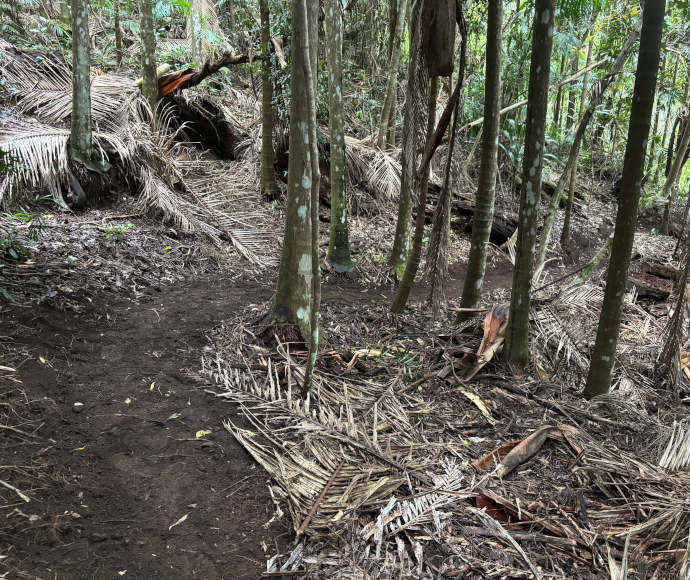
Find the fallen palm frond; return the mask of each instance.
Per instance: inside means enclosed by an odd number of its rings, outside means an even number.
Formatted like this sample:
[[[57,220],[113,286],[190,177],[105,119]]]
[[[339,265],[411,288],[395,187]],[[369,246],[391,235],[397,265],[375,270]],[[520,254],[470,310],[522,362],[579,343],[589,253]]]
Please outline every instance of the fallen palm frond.
[[[614,393],[586,402],[562,385],[586,367],[602,295],[601,289],[586,285],[534,301],[535,338],[553,382],[530,382],[518,387],[513,378],[478,374],[473,383],[462,379],[463,364],[462,349],[440,341],[434,333],[415,330],[372,305],[365,314],[360,307],[323,309],[323,329],[349,345],[356,336],[383,346],[322,352],[313,390],[304,397],[300,389],[306,355],[279,343],[277,351],[257,344],[243,317],[222,326],[215,339],[215,354],[204,360],[201,375],[209,391],[222,400],[238,403],[250,426],[229,419],[225,426],[281,486],[294,530],[304,530],[305,538],[291,553],[275,555],[268,563],[268,572],[298,572],[310,578],[467,577],[533,577],[535,572],[549,576],[593,577],[609,565],[627,561],[627,567],[652,566],[663,577],[677,577],[690,530],[690,480],[684,471],[667,471],[687,464],[687,434],[644,408],[645,389],[655,388],[640,372],[653,377],[653,369],[645,367],[658,354],[658,328],[633,302],[625,301],[620,360]],[[407,377],[405,367],[414,359],[423,378]],[[365,318],[370,329],[373,334],[358,334]],[[472,463],[488,457],[481,469]]]
[[[17,113],[30,114],[47,123],[63,123],[70,118],[72,111],[72,72],[68,64],[60,57],[51,54],[45,55],[37,55],[12,48],[7,51],[5,60],[0,67],[0,73],[7,81],[8,96],[16,100]],[[126,120],[128,99],[135,93],[136,88],[130,79],[122,76],[91,72],[91,96],[92,118],[96,128],[112,130],[116,127],[121,127]]]

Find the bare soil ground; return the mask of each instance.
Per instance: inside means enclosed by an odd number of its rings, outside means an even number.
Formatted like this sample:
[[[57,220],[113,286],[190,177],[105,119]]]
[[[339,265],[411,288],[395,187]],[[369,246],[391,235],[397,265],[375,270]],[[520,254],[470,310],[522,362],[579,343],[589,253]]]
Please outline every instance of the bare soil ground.
[[[30,504],[11,496],[16,508],[5,510],[14,530],[4,532],[2,553],[9,556],[13,567],[41,578],[206,578],[256,578],[265,566],[264,551],[276,549],[272,539],[285,531],[280,523],[267,526],[273,510],[265,473],[222,428],[221,421],[231,414],[230,407],[211,404],[187,374],[197,366],[205,343],[204,332],[225,315],[236,312],[269,291],[256,285],[225,287],[220,279],[185,283],[159,291],[150,290],[137,302],[103,296],[82,313],[63,312],[43,305],[32,308],[6,309],[2,314],[17,355],[18,384],[2,383],[5,401],[20,390],[32,423],[20,427],[29,437],[3,430],[4,465],[40,467],[43,474],[38,482],[17,472],[12,483],[31,498]],[[197,438],[200,430],[212,432]]]

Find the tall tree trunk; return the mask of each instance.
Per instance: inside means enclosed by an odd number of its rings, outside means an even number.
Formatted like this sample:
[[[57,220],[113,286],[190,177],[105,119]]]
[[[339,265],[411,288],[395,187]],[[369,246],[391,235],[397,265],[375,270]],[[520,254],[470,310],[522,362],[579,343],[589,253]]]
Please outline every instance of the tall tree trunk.
[[[508,359],[520,367],[525,369],[529,364],[529,332],[530,296],[533,273],[533,261],[536,239],[536,225],[540,203],[545,131],[548,103],[548,92],[555,11],[554,0],[536,0],[534,16],[532,49],[525,134],[525,150],[523,155],[522,184],[520,199],[519,222],[515,267],[513,272],[512,293],[508,326],[506,336],[506,352]]]
[[[262,140],[261,163],[261,186],[264,196],[270,200],[276,199],[280,193],[276,179],[273,140],[274,114],[272,101],[273,97],[273,83],[271,71],[270,42],[270,22],[269,9],[267,0],[259,0],[261,27],[261,56],[262,100]]]
[[[192,61],[195,67],[198,68],[203,64],[203,52],[202,29],[202,19],[201,8],[199,0],[189,0],[189,19],[187,27],[189,42],[190,40]]]
[[[320,178],[312,170],[309,100],[307,94],[306,67],[297,65],[292,68],[291,81],[291,99],[287,198],[286,217],[283,246],[275,296],[271,315],[274,321],[296,324],[305,340],[309,341],[311,336],[312,274],[312,216],[311,207],[313,182]],[[292,40],[294,47],[308,46],[311,58],[311,70],[316,71],[316,51],[318,36],[312,33],[316,27],[318,14],[317,0],[308,0],[307,22],[301,17],[300,2],[292,3],[293,33]]]
[[[142,87],[142,92],[150,106],[152,114],[155,118],[156,109],[158,101],[158,85],[156,67],[156,48],[154,22],[152,8],[152,4],[153,0],[141,0],[140,5],[141,17],[140,28],[140,32],[142,44],[141,57],[142,76],[143,80]]]
[[[420,24],[421,2],[415,2],[412,7],[409,23],[410,44],[402,142],[401,163],[401,180],[398,213],[393,245],[389,259],[389,263],[392,269],[399,278],[403,276],[408,259],[410,248],[410,226],[412,211],[412,200],[411,191],[418,190],[419,178],[417,171],[419,156],[419,143],[424,141],[426,122],[423,105],[428,101],[428,71],[421,49],[421,40],[422,32]]]
[[[410,256],[402,279],[394,298],[391,310],[394,314],[402,311],[406,303],[417,273],[421,257],[421,250],[424,230],[426,201],[427,197],[429,172],[430,168],[428,162],[420,168],[422,172],[418,197],[417,214],[415,222],[415,229]],[[439,77],[433,77],[430,81],[427,126],[426,136],[428,143],[434,131],[439,82]]]
[[[71,27],[70,16],[70,10],[69,8],[70,4],[69,0],[60,0],[59,5],[60,10],[59,15],[59,19],[62,25],[66,28]],[[118,13],[116,9],[115,17],[118,18]]]
[[[669,156],[673,155],[669,172],[664,183],[660,197],[664,206],[664,210],[661,227],[661,234],[668,235],[669,230],[671,209],[675,199],[674,190],[686,158],[686,153],[690,144],[690,122],[680,123],[679,129],[684,126],[682,134],[678,138],[679,142],[674,154],[669,150]]]
[[[570,149],[568,159],[551,199],[549,210],[543,226],[542,236],[536,266],[537,270],[541,268],[545,262],[548,245],[562,195],[571,174],[572,168],[576,162],[580,144],[588,124],[607,89],[618,74],[629,56],[634,46],[637,33],[633,30],[624,41],[620,52],[616,60],[612,65],[607,75],[600,80],[597,86],[597,90],[593,92],[589,105],[582,116],[576,129]]]
[[[561,247],[566,248],[569,243],[571,218],[574,200],[574,196],[577,176],[577,170],[580,146],[578,142],[575,160],[572,168],[570,177],[568,198],[565,209],[564,222],[561,235]],[[583,76],[579,115],[580,119],[584,115],[587,92],[587,88],[589,77],[588,72]],[[593,44],[593,38],[591,38],[588,45],[586,61],[586,68],[590,66]]]
[[[120,18],[120,0],[114,0],[114,24],[115,46],[115,52],[117,68],[120,69],[122,65],[123,51],[122,36],[122,32]]]
[[[566,130],[570,130],[574,124],[575,118],[575,107],[576,89],[574,84],[569,85],[568,98],[568,103],[566,115]],[[573,56],[571,68],[572,75],[573,74],[577,73],[579,65],[579,51],[576,51]]]
[[[386,143],[388,147],[395,148],[396,134],[396,118],[397,102],[398,86],[396,81],[393,90],[393,97],[388,118],[388,132],[386,136]],[[388,53],[389,61],[392,57],[393,49],[395,41],[395,32],[398,15],[398,0],[389,0],[389,26]],[[409,10],[409,2],[407,7]]]
[[[656,137],[659,123],[660,107],[660,95],[657,95],[655,99],[654,110],[654,118],[650,134],[651,136],[650,140],[651,145],[647,159],[647,171],[651,171],[655,159]],[[664,75],[666,59],[663,55],[661,61],[660,69],[658,77],[658,82],[661,83]]]
[[[477,308],[480,303],[486,265],[487,249],[493,220],[497,167],[499,131],[501,102],[501,84],[502,0],[489,0],[487,11],[486,65],[484,103],[484,129],[481,147],[481,159],[472,229],[471,245],[461,301],[461,308]],[[462,311],[458,317],[459,321],[464,319]]]
[[[91,117],[90,66],[89,43],[88,6],[87,0],[71,0],[72,24],[72,66],[73,88],[70,143],[72,158],[86,166],[91,168],[93,159]]]
[[[386,145],[386,140],[394,99],[396,98],[397,74],[401,50],[401,41],[405,17],[407,9],[407,0],[399,0],[397,19],[395,30],[395,34],[392,48],[387,86],[383,107],[381,113],[377,143],[379,148],[384,148]]]
[[[562,103],[564,91],[563,86],[559,84],[557,91],[553,116],[553,122],[557,132],[560,128],[560,123]],[[566,62],[566,57],[565,53],[561,56],[560,73],[560,78],[563,78]]]
[[[620,201],[618,207],[612,252],[607,274],[606,289],[584,394],[590,396],[608,392],[611,384],[611,375],[619,333],[621,315],[634,237],[647,142],[649,133],[659,63],[661,38],[664,18],[665,0],[645,0],[639,53],[623,172]]]
[[[670,90],[669,92],[665,114],[664,128],[660,145],[660,150],[654,177],[655,182],[658,180],[662,165],[663,154],[666,148],[666,140],[668,135],[669,123],[672,116],[671,112],[673,104],[673,90]],[[671,87],[674,87],[676,82],[678,65],[678,58],[676,58],[672,76],[672,82]]]
[[[300,49],[300,63],[303,70],[306,89],[308,116],[309,150],[307,162],[311,161],[311,189],[310,202],[311,224],[311,290],[310,313],[309,356],[305,374],[304,387],[307,391],[311,389],[314,369],[318,352],[319,334],[320,301],[321,297],[319,255],[319,201],[320,179],[318,144],[317,140],[316,101],[316,58],[311,59],[318,54],[318,0],[297,0],[298,8],[302,28],[308,28],[309,34],[303,35]]]
[[[325,25],[326,31],[326,50],[329,72],[328,81],[330,150],[331,217],[328,259],[337,272],[351,272],[355,269],[350,256],[347,215],[343,98],[342,59],[343,35],[343,25],[340,0],[327,0]]]

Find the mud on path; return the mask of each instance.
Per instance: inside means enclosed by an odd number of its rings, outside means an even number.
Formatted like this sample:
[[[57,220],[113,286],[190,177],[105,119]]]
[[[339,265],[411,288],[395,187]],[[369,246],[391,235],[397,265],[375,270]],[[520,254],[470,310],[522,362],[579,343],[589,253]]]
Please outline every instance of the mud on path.
[[[269,297],[270,286],[225,287],[221,278],[148,291],[138,303],[123,299],[91,305],[82,315],[44,307],[8,308],[1,312],[3,341],[9,340],[18,356],[13,362],[22,385],[0,382],[5,401],[20,390],[32,422],[21,428],[36,435],[23,440],[17,433],[0,430],[3,469],[0,476],[31,497],[29,504],[7,489],[0,490],[8,519],[0,525],[0,554],[7,557],[0,568],[10,578],[104,579],[109,578],[257,578],[265,567],[266,554],[276,552],[275,538],[287,532],[285,520],[266,526],[274,512],[265,473],[222,427],[222,420],[236,414],[233,408],[210,399],[187,374],[198,367],[207,331],[224,318]],[[33,480],[31,470],[10,469],[6,466],[33,466],[44,475]],[[196,438],[201,429],[212,434]]]

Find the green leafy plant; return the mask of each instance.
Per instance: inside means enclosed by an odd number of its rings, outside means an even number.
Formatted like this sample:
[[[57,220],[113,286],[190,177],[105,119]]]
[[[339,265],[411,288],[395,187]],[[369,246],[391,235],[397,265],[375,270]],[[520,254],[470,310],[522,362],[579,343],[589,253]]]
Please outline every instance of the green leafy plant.
[[[127,234],[135,225],[131,223],[124,225],[118,225],[104,228],[103,233],[103,238],[108,242],[122,242],[125,238]]]

